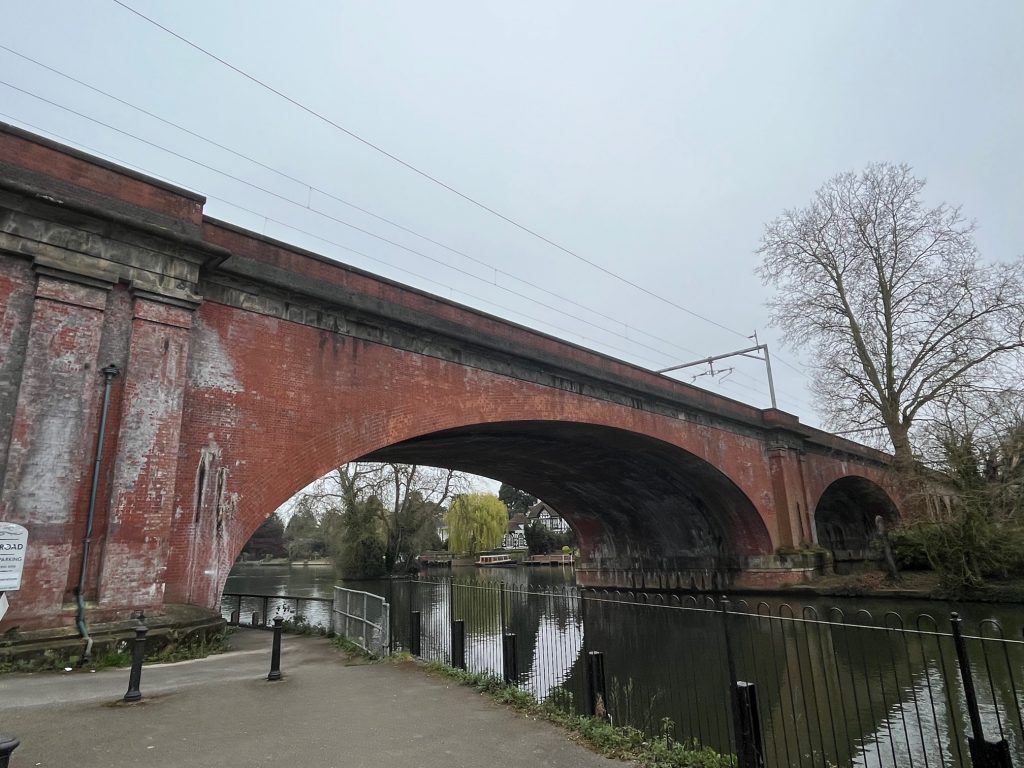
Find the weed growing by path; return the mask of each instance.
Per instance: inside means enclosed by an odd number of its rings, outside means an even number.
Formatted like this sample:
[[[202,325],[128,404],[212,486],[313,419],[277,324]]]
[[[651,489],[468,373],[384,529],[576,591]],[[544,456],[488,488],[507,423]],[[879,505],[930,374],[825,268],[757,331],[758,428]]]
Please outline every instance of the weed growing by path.
[[[70,647],[58,650],[48,649],[37,655],[0,659],[0,673],[55,671],[74,669],[94,670],[115,667],[127,667],[131,665],[131,650],[133,639],[123,638],[115,642],[107,643],[86,663],[80,663],[80,650]],[[147,652],[144,663],[169,663],[203,658],[226,650],[227,632],[219,632],[208,637],[189,634],[184,637],[171,636],[160,640],[159,648]]]
[[[566,729],[600,754],[611,758],[634,761],[645,768],[736,768],[735,756],[720,754],[709,748],[677,741],[671,735],[673,723],[667,719],[662,721],[660,735],[650,736],[635,728],[627,726],[615,726],[602,719],[575,714],[572,709],[571,696],[566,692],[540,704],[529,692],[507,684],[496,676],[468,672],[431,661],[426,666],[429,671],[456,681],[530,716],[552,722]]]

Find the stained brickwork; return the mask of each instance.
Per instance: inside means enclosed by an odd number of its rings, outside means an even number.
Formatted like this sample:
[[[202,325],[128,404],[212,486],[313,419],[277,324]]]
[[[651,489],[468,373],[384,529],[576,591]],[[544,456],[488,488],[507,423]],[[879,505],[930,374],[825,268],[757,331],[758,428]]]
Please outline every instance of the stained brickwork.
[[[72,548],[70,534],[80,493],[89,471],[89,427],[93,420],[93,404],[97,390],[96,368],[107,289],[39,274],[36,281],[35,299],[30,316],[25,318],[29,327],[28,341],[8,445],[8,458],[0,502],[0,519],[25,525],[31,534],[25,570],[35,577],[19,602],[19,609],[29,615],[49,615],[61,609]]]
[[[26,319],[31,316],[35,290],[35,278],[30,260],[7,257],[0,260],[0,435],[11,435],[30,326]],[[9,440],[0,440],[0,478],[5,477]]]
[[[579,534],[587,583],[672,588],[772,583],[805,576],[775,556],[776,549],[814,541],[814,509],[831,483],[852,475],[886,483],[887,457],[804,426],[792,415],[750,407],[202,216],[202,198],[0,125],[0,518],[29,526],[30,552],[24,583],[0,629],[72,623],[72,593],[78,581],[103,389],[102,366],[117,365],[99,477],[92,549],[85,575],[89,615],[96,621],[176,601],[214,607],[236,554],[263,520],[294,492],[341,463],[366,456],[433,462],[492,475],[542,495],[568,518]]]

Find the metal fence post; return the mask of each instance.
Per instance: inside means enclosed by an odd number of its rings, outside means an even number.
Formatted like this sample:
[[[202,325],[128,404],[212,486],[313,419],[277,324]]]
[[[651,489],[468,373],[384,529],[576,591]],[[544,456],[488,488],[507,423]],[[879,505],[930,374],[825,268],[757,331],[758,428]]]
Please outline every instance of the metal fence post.
[[[138,623],[135,629],[135,637],[132,650],[132,664],[130,672],[128,689],[123,698],[124,702],[128,703],[137,702],[143,698],[140,690],[142,667],[145,654],[146,635],[148,630],[144,622],[144,613],[140,611],[138,617]]]
[[[279,615],[273,618],[274,625],[272,645],[271,668],[267,678],[268,681],[276,681],[282,679],[282,674],[280,669],[281,641],[283,618]]]
[[[592,651],[587,654],[588,715],[604,720],[610,719],[607,707],[607,697],[605,671],[604,656],[602,652]]]
[[[452,666],[461,669],[466,669],[465,648],[465,625],[462,619],[451,621],[451,630]]]
[[[410,618],[410,653],[418,658],[421,654],[421,634],[422,630],[421,619],[421,611],[411,611]]]
[[[972,672],[965,642],[962,633],[962,620],[957,612],[951,612],[950,619],[955,648],[963,686],[965,699],[973,736],[968,737],[969,751],[974,768],[1012,768],[1009,746],[1005,739],[995,742],[985,741]]]
[[[503,675],[505,683],[518,684],[519,679],[519,675],[517,655],[517,642],[515,633],[505,633],[503,636]]]
[[[507,629],[506,622],[506,607],[505,582],[501,581],[498,586],[499,592],[499,617],[503,635],[505,634]]]
[[[368,629],[368,623],[367,619],[368,615],[368,596],[364,591],[362,602],[362,610],[361,617],[363,646],[364,648],[368,647],[369,636]]]
[[[390,606],[394,605],[393,579],[389,579],[387,583],[386,598],[386,605],[388,605],[388,618],[386,622],[382,622],[387,628],[388,637],[387,642],[388,655],[393,655],[394,651],[394,647],[393,643],[394,633],[391,624],[391,619]]]
[[[15,737],[0,735],[0,768],[8,768],[11,753],[19,746],[20,740]]]
[[[764,750],[755,684],[737,680],[735,684],[735,693],[737,709],[736,719],[737,733],[737,760],[739,768],[764,768],[765,764]]]
[[[720,598],[723,633],[729,683],[729,693],[733,719],[733,724],[738,768],[764,768],[764,753],[756,704],[756,696],[753,685],[738,681],[735,660],[729,628],[730,602],[725,595]]]
[[[582,630],[582,634],[581,653],[585,655],[587,651],[588,644],[587,619],[587,610],[586,589],[580,589],[578,594],[580,622]]]

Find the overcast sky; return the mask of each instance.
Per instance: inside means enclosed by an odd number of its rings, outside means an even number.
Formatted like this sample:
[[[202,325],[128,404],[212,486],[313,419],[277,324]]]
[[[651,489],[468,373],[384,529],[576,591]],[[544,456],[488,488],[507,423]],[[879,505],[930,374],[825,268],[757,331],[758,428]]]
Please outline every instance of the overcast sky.
[[[908,162],[927,180],[930,202],[958,202],[978,224],[978,246],[987,260],[1009,260],[1024,252],[1024,3],[858,2],[460,2],[239,2],[123,0],[132,8],[358,136],[579,256],[569,255],[457,196],[191,47],[112,0],[6,0],[0,32],[0,118],[206,194],[208,214],[653,369],[741,348],[755,329],[771,345],[780,407],[818,425],[802,359],[768,325],[767,292],[753,273],[762,226],[788,207],[803,205],[828,177],[875,161]],[[769,404],[763,365],[742,360],[724,381],[701,376],[695,383],[763,408]],[[272,172],[32,63],[25,56],[292,177]],[[391,226],[330,196],[396,222],[436,243]],[[429,259],[355,230],[352,225],[426,255]]]

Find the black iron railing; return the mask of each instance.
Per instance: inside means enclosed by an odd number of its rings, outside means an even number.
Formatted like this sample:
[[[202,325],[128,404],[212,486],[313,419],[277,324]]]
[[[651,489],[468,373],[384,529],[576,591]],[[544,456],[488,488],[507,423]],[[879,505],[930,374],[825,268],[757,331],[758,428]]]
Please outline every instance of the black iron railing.
[[[737,755],[739,766],[869,766],[873,768],[912,766],[1024,766],[1024,723],[1021,681],[1024,674],[1024,641],[1009,637],[996,619],[967,622],[956,616],[922,614],[909,621],[895,611],[845,613],[837,608],[794,607],[787,603],[628,592],[577,591],[573,588],[538,589],[506,584],[417,579],[393,591],[393,636],[397,644],[426,658],[509,679],[536,696],[654,734],[670,733],[677,740]]]

